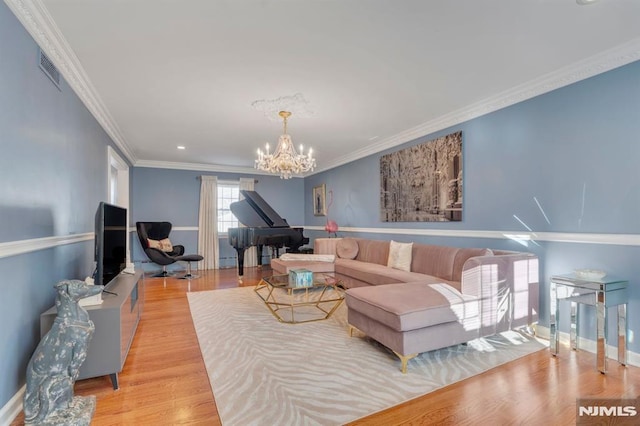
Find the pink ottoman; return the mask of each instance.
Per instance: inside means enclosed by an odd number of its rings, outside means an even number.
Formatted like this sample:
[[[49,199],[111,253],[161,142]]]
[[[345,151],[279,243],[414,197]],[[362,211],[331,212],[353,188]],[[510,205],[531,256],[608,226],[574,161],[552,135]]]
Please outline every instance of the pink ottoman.
[[[335,264],[332,262],[295,260],[291,260],[271,259],[271,266],[275,274],[288,274],[291,269],[298,269],[303,268],[316,273],[329,273],[333,274],[335,270]]]

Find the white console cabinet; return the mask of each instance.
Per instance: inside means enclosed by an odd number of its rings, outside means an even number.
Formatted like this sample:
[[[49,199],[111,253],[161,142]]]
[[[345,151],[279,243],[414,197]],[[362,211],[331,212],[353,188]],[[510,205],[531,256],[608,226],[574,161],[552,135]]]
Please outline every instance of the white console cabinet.
[[[109,375],[114,389],[118,389],[118,373],[122,371],[129,349],[134,337],[144,307],[144,281],[142,272],[138,271],[133,274],[121,273],[108,285],[107,290],[116,294],[102,293],[103,303],[98,305],[84,306],[95,326],[95,331],[89,346],[86,359],[80,369],[78,379],[83,379]],[[41,332],[41,338],[49,331],[57,314],[55,306],[41,314],[40,320]]]

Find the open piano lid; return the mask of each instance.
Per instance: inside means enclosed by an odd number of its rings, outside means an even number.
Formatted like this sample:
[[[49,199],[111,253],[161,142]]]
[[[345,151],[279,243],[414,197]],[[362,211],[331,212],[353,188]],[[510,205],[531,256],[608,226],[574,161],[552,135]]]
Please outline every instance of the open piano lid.
[[[248,227],[270,227],[274,228],[283,227],[289,227],[288,223],[283,219],[279,215],[256,191],[240,190],[240,192],[245,198],[230,205],[230,210],[242,224]]]

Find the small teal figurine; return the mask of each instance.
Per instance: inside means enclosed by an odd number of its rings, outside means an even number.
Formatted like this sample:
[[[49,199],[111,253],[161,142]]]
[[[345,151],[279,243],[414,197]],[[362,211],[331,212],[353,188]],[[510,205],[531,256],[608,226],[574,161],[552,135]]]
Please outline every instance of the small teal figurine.
[[[77,303],[80,299],[101,293],[102,287],[87,284],[78,280],[64,280],[55,285],[57,293],[56,301],[57,315],[50,331],[42,338],[28,364],[26,376],[26,390],[24,402],[25,425],[89,425],[95,411],[95,396],[82,397],[73,395],[73,388],[81,366],[86,358],[88,346],[95,329],[87,311]]]

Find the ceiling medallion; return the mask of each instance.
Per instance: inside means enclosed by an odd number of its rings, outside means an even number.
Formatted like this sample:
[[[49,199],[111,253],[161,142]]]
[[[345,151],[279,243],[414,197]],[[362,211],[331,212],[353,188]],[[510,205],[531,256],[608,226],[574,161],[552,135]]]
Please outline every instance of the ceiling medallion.
[[[287,132],[287,119],[291,116],[291,112],[287,111],[280,111],[279,115],[283,120],[283,125],[284,129],[283,133],[279,138],[275,152],[272,155],[269,150],[269,145],[267,142],[264,153],[261,149],[256,150],[258,156],[255,162],[255,168],[261,170],[271,173],[280,174],[281,179],[288,179],[293,175],[315,170],[316,162],[312,155],[312,148],[309,149],[307,155],[304,155],[303,146],[300,144],[300,154],[297,153],[290,136]]]
[[[293,95],[280,97],[275,99],[267,100],[266,99],[253,101],[251,105],[255,110],[263,112],[266,117],[272,121],[281,121],[280,111],[288,111],[300,118],[307,118],[312,116],[313,112],[309,106],[309,102],[307,101],[302,93],[297,93]]]

